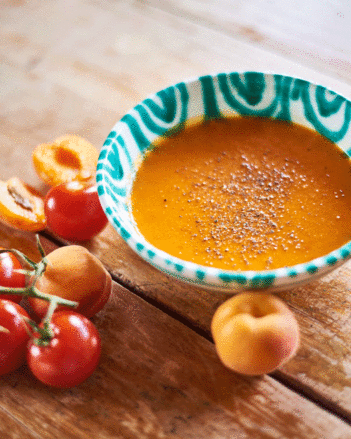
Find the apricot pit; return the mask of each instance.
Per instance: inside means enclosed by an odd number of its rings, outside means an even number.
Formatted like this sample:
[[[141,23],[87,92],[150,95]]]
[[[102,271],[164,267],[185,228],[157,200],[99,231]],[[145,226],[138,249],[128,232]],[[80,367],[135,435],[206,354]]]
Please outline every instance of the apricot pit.
[[[44,201],[40,193],[33,188],[16,177],[14,177],[5,182],[0,180],[0,219],[5,223],[11,226],[19,229],[33,232],[45,229],[46,225],[46,220],[44,210]]]

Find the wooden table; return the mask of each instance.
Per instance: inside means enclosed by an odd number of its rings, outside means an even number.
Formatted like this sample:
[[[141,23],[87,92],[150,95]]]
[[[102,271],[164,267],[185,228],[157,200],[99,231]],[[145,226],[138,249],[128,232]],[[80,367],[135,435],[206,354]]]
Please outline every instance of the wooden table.
[[[351,439],[351,262],[322,279],[307,286],[277,294],[294,310],[301,328],[302,342],[296,357],[278,371],[268,376],[249,378],[230,372],[219,362],[210,335],[210,322],[216,307],[226,299],[226,295],[209,293],[179,283],[160,273],[134,254],[109,225],[100,235],[84,245],[107,266],[114,279],[113,295],[105,309],[93,319],[102,336],[103,352],[99,368],[84,384],[70,390],[53,390],[37,382],[25,367],[0,379],[0,439],[83,438],[120,438],[237,439],[248,438]],[[52,0],[48,1],[0,0],[0,153],[0,179],[6,180],[15,174],[44,192],[48,189],[38,180],[30,160],[31,152],[36,145],[70,132],[81,135],[100,148],[113,125],[127,111],[148,94],[188,77],[228,70],[262,70],[294,75],[317,82],[351,98],[351,8],[348,0],[206,0]],[[33,234],[13,230],[0,225],[0,246],[20,248],[30,255],[36,254]],[[65,244],[44,233],[42,239],[47,251]]]

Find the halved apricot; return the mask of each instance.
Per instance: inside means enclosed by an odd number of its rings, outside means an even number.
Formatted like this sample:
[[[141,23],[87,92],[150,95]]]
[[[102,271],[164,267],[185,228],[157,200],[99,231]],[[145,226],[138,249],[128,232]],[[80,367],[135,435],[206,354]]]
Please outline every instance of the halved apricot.
[[[37,231],[45,229],[46,223],[43,198],[41,196],[33,187],[23,182],[18,177],[13,177],[6,182],[0,181],[0,220],[11,226],[22,230],[33,231]]]
[[[39,177],[50,186],[54,186],[74,180],[83,181],[91,179],[95,174],[99,153],[95,147],[83,138],[75,135],[67,135],[59,138],[50,144],[40,144],[34,150],[32,156],[34,167]]]

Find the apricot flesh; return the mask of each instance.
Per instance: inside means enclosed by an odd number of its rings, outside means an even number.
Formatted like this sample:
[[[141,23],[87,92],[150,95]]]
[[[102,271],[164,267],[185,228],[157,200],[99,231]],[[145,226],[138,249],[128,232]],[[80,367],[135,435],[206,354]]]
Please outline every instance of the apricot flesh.
[[[258,375],[270,373],[288,361],[296,352],[299,346],[300,335],[297,320],[286,304],[276,297],[270,294],[253,292],[239,294],[224,302],[216,311],[212,319],[211,328],[212,334],[219,357],[225,366],[239,373],[247,375]]]
[[[39,177],[48,185],[54,186],[74,180],[86,181],[94,177],[96,169],[99,153],[95,147],[83,138],[73,135],[66,135],[56,139],[53,143],[47,144],[40,144],[34,150],[32,156],[34,167]]]
[[[32,187],[16,177],[12,177],[6,182],[0,180],[0,220],[12,227],[22,230],[36,232],[45,229],[46,225],[46,221],[44,209],[44,201],[42,196]]]

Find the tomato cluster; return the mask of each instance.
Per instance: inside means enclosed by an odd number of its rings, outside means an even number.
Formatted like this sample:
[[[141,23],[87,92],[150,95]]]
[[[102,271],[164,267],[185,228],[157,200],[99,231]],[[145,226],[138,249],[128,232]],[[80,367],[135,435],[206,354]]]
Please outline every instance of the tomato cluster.
[[[1,294],[0,302],[0,376],[14,371],[25,363],[36,377],[45,384],[62,388],[69,388],[80,384],[93,373],[99,362],[101,350],[101,342],[99,334],[93,323],[88,319],[101,310],[109,298],[112,286],[111,277],[98,259],[82,247],[74,245],[60,248],[45,256],[39,265],[32,262],[35,282],[26,287],[26,278],[20,261],[11,251],[0,253],[0,284],[2,291],[7,290],[10,294]],[[25,299],[30,313],[39,323],[31,320],[28,313],[18,302]],[[75,312],[66,307],[68,303],[77,305]],[[48,304],[55,300],[55,305],[52,309]],[[19,288],[23,295],[17,294]],[[45,261],[45,270],[41,268]],[[40,275],[36,278],[40,270]]]
[[[45,256],[38,240],[43,259],[38,265],[17,251],[0,249],[0,375],[8,373],[26,363],[34,375],[45,384],[66,388],[79,384],[92,374],[99,361],[101,349],[100,335],[94,325],[89,319],[102,309],[110,297],[112,285],[111,277],[99,260],[83,247],[75,245],[60,248]],[[16,177],[0,183],[0,219],[13,227],[34,232],[47,228],[60,237],[73,241],[85,241],[98,234],[107,225],[107,218],[100,204],[96,186],[93,181],[98,159],[98,152],[94,146],[78,136],[66,135],[49,144],[38,145],[34,150],[32,157],[35,170],[40,178],[51,187],[45,198],[33,188]],[[30,270],[23,270],[22,259],[30,266]],[[26,304],[32,319],[21,305],[22,301]],[[76,304],[76,311],[66,308]]]
[[[71,311],[59,311],[54,314],[50,326],[54,334],[50,341],[42,342],[40,338],[36,338],[29,335],[27,323],[23,317],[29,318],[28,314],[20,305],[5,299],[0,299],[0,319],[2,326],[0,332],[0,375],[4,375],[17,369],[26,362],[34,375],[42,382],[48,385],[63,388],[73,387],[81,383],[93,373],[99,363],[101,348],[100,337],[96,328],[90,320],[78,313]]]
[[[33,150],[33,163],[38,176],[51,187],[44,199],[33,187],[15,177],[5,182],[0,182],[0,216],[1,220],[13,227],[34,232],[47,228],[60,237],[72,241],[82,241],[90,239],[102,231],[106,227],[108,221],[100,203],[94,178],[98,157],[98,152],[95,147],[80,137],[67,135],[60,138],[51,144],[40,144]]]

